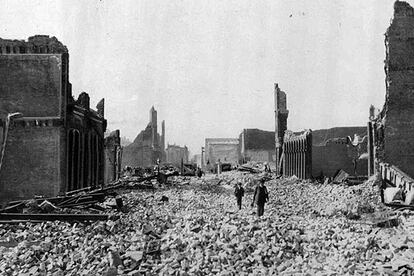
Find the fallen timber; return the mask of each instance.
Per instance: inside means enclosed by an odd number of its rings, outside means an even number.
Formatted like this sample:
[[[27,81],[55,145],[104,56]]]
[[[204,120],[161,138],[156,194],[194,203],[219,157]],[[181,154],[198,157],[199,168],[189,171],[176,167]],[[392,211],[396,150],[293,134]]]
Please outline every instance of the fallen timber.
[[[152,175],[141,178],[133,178],[115,182],[105,187],[102,187],[97,189],[93,187],[88,187],[66,192],[64,196],[44,198],[43,197],[26,200],[11,201],[4,209],[0,210],[0,213],[11,212],[11,213],[16,212],[30,200],[34,200],[38,204],[40,204],[46,200],[51,203],[60,208],[65,208],[90,205],[103,202],[107,196],[117,196],[115,190],[125,188],[155,189],[152,184],[141,184],[143,182],[158,178],[158,175]],[[166,178],[171,175],[167,175],[163,174],[162,178]]]
[[[89,221],[108,220],[110,216],[103,214],[47,214],[32,214],[0,213],[0,221],[20,220],[49,221],[53,221],[57,220],[62,221]]]
[[[107,186],[96,189],[95,187],[88,187],[66,192],[64,196],[51,197],[47,198],[41,197],[37,197],[33,199],[9,202],[7,206],[0,210],[0,224],[8,223],[13,224],[17,222],[31,222],[52,221],[56,220],[63,221],[89,221],[108,220],[108,215],[102,214],[63,214],[58,211],[55,214],[55,210],[60,210],[63,208],[88,208],[100,211],[105,211],[105,208],[97,204],[105,201],[108,196],[115,197],[116,205],[108,205],[106,206],[119,209],[123,207],[122,198],[117,198],[118,194],[115,190],[120,189],[155,189],[154,185],[143,183],[154,179],[162,179],[161,183],[166,183],[167,178],[171,175],[161,173],[160,174],[139,178],[133,177],[116,181]],[[48,209],[43,209],[44,204]]]

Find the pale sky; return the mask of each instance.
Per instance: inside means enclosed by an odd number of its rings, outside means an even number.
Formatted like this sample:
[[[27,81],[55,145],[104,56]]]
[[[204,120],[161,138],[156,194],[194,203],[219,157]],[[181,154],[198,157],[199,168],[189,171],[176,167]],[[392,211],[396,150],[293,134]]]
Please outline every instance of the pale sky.
[[[118,1],[110,0],[59,1],[41,0],[0,0],[0,37],[8,39],[23,39],[36,34],[55,36],[68,47],[70,55],[70,79],[75,97],[82,91],[89,92],[93,106],[103,97],[106,101],[105,111],[109,130],[121,129],[121,135],[133,139],[148,124],[151,105],[158,109],[159,129],[163,118],[166,122],[166,142],[187,145],[193,154],[199,152],[205,138],[218,137],[237,137],[244,127],[274,130],[274,113],[273,90],[275,81],[287,94],[289,114],[288,128],[297,131],[307,128],[316,129],[340,126],[366,126],[370,103],[381,109],[385,98],[384,69],[384,36],[393,14],[393,0],[347,1],[343,0],[259,1],[235,0],[231,1],[143,0]]]

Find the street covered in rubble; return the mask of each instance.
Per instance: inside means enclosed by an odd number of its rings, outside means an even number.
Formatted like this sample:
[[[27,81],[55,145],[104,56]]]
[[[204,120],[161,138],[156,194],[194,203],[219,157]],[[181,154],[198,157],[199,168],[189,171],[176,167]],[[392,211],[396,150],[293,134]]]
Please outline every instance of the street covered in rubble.
[[[1,0],[0,23],[3,27],[0,43],[0,276],[41,276],[242,275],[414,275],[414,58],[414,1],[275,1],[205,1],[201,4],[190,1],[124,0],[121,5],[114,1],[55,1]]]
[[[402,274],[413,270],[414,239],[413,235],[414,221],[411,211],[389,211],[380,205],[377,183],[374,176],[363,184],[351,186],[303,181],[294,177],[277,179],[272,175],[265,175],[270,196],[263,217],[256,217],[256,209],[251,207],[253,189],[259,176],[245,172],[231,171],[218,176],[209,174],[201,178],[180,176],[172,178],[170,184],[151,190],[126,189],[117,191],[123,200],[123,207],[119,210],[106,211],[110,216],[110,220],[87,223],[53,221],[49,222],[2,224],[0,228],[0,275],[247,275],[267,275],[274,274],[297,275],[343,275],[347,273],[361,275]],[[243,181],[246,191],[241,212],[237,208],[233,185],[239,180]]]

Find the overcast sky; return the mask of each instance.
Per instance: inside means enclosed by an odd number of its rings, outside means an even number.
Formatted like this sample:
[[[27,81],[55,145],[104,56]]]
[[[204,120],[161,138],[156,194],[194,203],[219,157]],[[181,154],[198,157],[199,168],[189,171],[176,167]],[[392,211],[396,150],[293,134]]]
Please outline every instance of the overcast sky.
[[[273,90],[275,81],[287,94],[289,114],[288,128],[295,131],[307,128],[316,129],[338,126],[366,126],[370,103],[381,109],[385,98],[384,71],[384,34],[392,16],[394,0],[346,1],[342,0],[262,1],[202,1],[170,0],[122,1],[94,0],[76,1],[20,0],[0,1],[0,38],[25,39],[29,36],[39,34],[55,36],[68,47],[70,55],[70,79],[75,97],[82,91],[88,92],[94,105],[103,97],[106,101],[105,111],[109,129],[121,129],[121,135],[133,139],[149,122],[149,110],[153,104],[158,111],[159,127],[162,119],[166,120],[166,142],[187,145],[193,153],[198,153],[206,137],[237,137],[243,128],[257,128],[274,131],[274,113]]]

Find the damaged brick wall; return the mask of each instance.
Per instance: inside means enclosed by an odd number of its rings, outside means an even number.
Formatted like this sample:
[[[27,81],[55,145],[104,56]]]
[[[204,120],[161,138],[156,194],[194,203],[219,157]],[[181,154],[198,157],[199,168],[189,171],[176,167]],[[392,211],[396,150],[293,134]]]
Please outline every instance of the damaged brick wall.
[[[394,5],[394,16],[385,36],[386,56],[385,62],[386,86],[386,98],[384,107],[378,119],[375,128],[382,128],[383,135],[377,136],[377,151],[376,156],[379,161],[389,163],[397,167],[412,177],[414,176],[414,143],[413,139],[414,135],[414,10],[408,3],[401,1],[397,1]]]
[[[4,113],[23,112],[25,117],[62,116],[62,106],[66,102],[61,100],[62,70],[62,55],[58,54],[50,55],[0,55],[0,74],[2,77],[0,84],[0,108]]]
[[[103,100],[99,105],[98,112],[89,108],[89,97],[87,93],[82,93],[77,100],[73,98],[68,74],[69,70],[69,55],[66,47],[53,37],[45,36],[33,36],[26,41],[20,40],[8,40],[0,39],[0,125],[4,128],[6,118],[8,113],[21,112],[21,117],[13,119],[10,128],[2,168],[0,172],[0,201],[31,198],[35,195],[53,196],[71,189],[93,186],[103,185],[104,169],[103,142],[103,133],[107,127],[103,112]]]
[[[286,141],[283,148],[284,156],[283,162],[284,162],[283,174],[288,176],[295,175],[301,178],[306,178],[311,177],[315,178],[320,176],[333,177],[337,171],[341,169],[352,175],[356,172],[357,175],[362,176],[367,175],[368,169],[368,162],[366,158],[362,158],[367,151],[367,131],[366,127],[336,127],[336,128],[316,130],[308,133],[304,132],[294,133],[290,131],[286,131],[284,140]],[[311,148],[306,147],[311,140]],[[354,146],[355,141],[359,142]]]
[[[115,130],[108,135],[105,139],[105,183],[109,183],[114,181],[119,180],[122,169],[122,151],[120,134],[120,130]]]
[[[275,163],[275,132],[271,131],[267,131],[256,129],[244,129],[239,136],[240,146],[240,163],[245,163],[250,161],[263,162]]]
[[[205,141],[205,164],[207,165],[214,166],[220,158],[221,163],[230,163],[234,165],[238,164],[239,158],[239,139],[235,138],[206,138]]]
[[[352,175],[354,174],[354,159],[357,161],[356,168],[357,175],[367,175],[368,171],[368,163],[367,159],[357,159],[363,154],[367,152],[367,138],[365,138],[363,143],[359,146],[355,147],[350,144],[350,139],[352,140],[355,134],[362,138],[366,136],[367,132],[367,127],[335,127],[337,128],[314,130],[312,133],[313,144],[312,149],[312,174],[314,178],[323,175],[329,177],[333,177],[337,171],[341,169]]]
[[[279,167],[281,154],[282,154],[283,141],[285,133],[287,129],[287,120],[289,112],[287,109],[287,104],[286,93],[282,91],[279,87],[277,83],[275,83],[274,92],[275,114],[275,160],[277,168],[277,173],[281,172],[282,168]]]
[[[175,145],[168,145],[166,149],[166,162],[174,165],[178,167],[182,166],[181,165],[181,162],[185,163],[185,164],[189,162],[189,152],[187,147],[186,146],[182,147]]]
[[[27,198],[37,195],[52,196],[56,195],[64,188],[59,185],[65,177],[64,172],[66,165],[64,158],[64,141],[63,137],[65,132],[63,127],[43,126],[31,127],[33,126],[23,126],[19,124],[13,124],[10,130],[5,155],[4,162],[0,176],[0,201],[6,201],[12,198],[16,199]]]
[[[64,117],[66,111],[68,82],[68,58],[67,49],[53,38],[54,47],[47,47],[51,44],[45,36],[30,37],[27,42],[23,41],[0,40],[0,110],[0,120],[3,126],[8,113],[20,112],[24,118],[15,119],[11,124],[2,167],[0,174],[0,201],[6,201],[12,199],[33,197],[35,194],[54,195],[64,190],[66,185],[66,135],[63,127]],[[37,55],[41,51],[49,54]],[[32,119],[23,119],[27,117]]]

